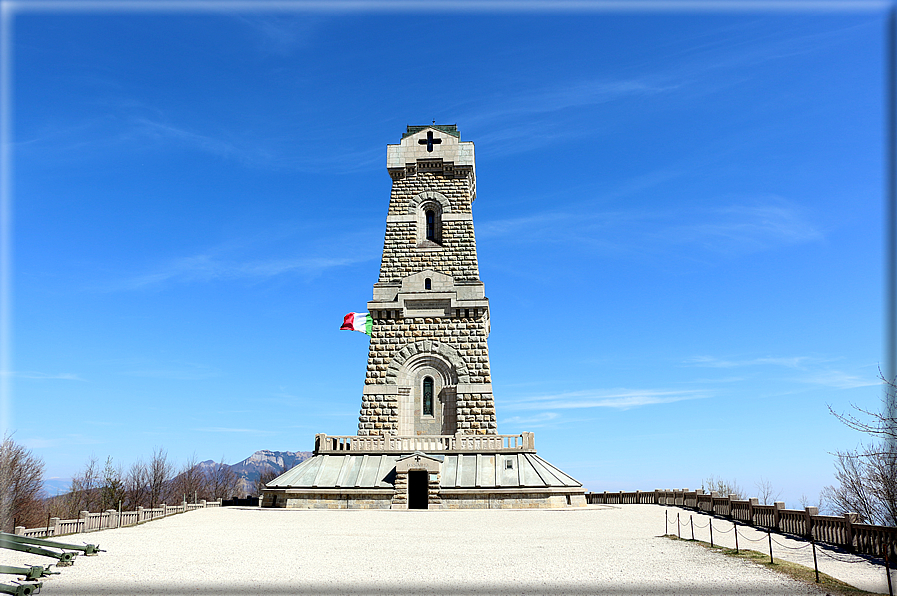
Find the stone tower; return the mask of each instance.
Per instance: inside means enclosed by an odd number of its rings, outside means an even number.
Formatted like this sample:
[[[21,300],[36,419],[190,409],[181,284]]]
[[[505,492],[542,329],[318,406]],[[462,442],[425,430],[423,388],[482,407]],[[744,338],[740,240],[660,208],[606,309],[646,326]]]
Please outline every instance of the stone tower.
[[[461,141],[456,125],[408,126],[399,144],[387,146],[387,166],[392,185],[380,272],[368,309],[373,319],[367,369],[358,428],[358,436],[488,434],[497,432],[487,344],[490,327],[489,303],[479,276],[472,212],[476,191],[474,143]]]
[[[577,507],[587,505],[582,484],[536,454],[534,434],[497,435],[487,343],[490,327],[489,303],[479,278],[472,212],[476,186],[473,143],[462,141],[455,125],[409,126],[400,143],[387,146],[387,164],[392,186],[380,272],[368,308],[371,318],[371,340],[357,436],[315,435],[314,456],[265,484],[262,507],[395,509]]]

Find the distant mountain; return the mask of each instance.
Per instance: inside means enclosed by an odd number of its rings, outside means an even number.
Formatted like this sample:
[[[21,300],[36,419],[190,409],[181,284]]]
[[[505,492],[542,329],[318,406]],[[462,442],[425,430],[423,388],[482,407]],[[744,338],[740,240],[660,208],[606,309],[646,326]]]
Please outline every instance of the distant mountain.
[[[255,483],[265,471],[272,470],[278,475],[293,468],[300,463],[312,457],[312,452],[288,452],[264,450],[254,452],[251,456],[240,462],[229,466],[242,481],[238,492],[243,493],[237,496],[246,496],[256,494]],[[200,463],[204,467],[214,467],[215,462],[209,460]]]
[[[237,494],[232,496],[244,497],[256,494],[256,482],[265,471],[272,470],[278,475],[291,469],[312,456],[312,452],[291,452],[260,450],[240,462],[227,466],[235,473],[239,480]],[[44,480],[43,485],[46,498],[50,498],[68,493],[71,488],[72,482],[71,478],[51,478]],[[206,474],[211,473],[218,464],[212,460],[207,460],[197,464]],[[180,475],[174,477],[170,482],[175,483]]]

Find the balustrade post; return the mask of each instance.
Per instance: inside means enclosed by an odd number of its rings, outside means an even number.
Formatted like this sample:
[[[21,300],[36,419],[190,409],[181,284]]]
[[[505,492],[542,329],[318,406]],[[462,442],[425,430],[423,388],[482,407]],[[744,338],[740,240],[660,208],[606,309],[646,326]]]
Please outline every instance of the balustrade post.
[[[759,504],[759,498],[749,498],[748,508],[749,518],[749,522],[752,527],[755,526],[754,519],[754,506]]]
[[[138,506],[137,509],[137,524],[142,523],[145,519],[145,510],[143,506]]]
[[[734,509],[732,504],[733,500],[735,500],[738,495],[734,494],[730,494],[727,496],[728,506],[729,518],[735,520]]]
[[[17,535],[23,536],[25,532],[25,526],[16,526],[13,532]]]
[[[106,510],[107,515],[103,518],[108,520],[108,524],[104,527],[110,528],[114,528],[119,524],[115,523],[115,518],[117,511],[113,509]]]
[[[89,516],[90,515],[89,511],[80,511],[79,517],[82,521],[81,526],[81,532],[85,532],[88,530]]]
[[[206,508],[207,506],[207,502],[204,498],[203,500],[200,500],[200,504],[202,508]]]
[[[850,551],[854,551],[853,539],[854,533],[852,525],[859,522],[859,513],[848,512],[843,515],[845,522],[845,534],[844,538],[846,541],[845,548]]]
[[[785,508],[785,502],[777,501],[773,503],[774,509],[774,526],[776,530],[780,532],[783,531],[781,524],[781,515],[780,511]]]
[[[662,504],[660,494],[661,490],[659,489],[655,489],[654,491],[653,500],[653,504]]]
[[[50,518],[49,522],[48,533],[52,527],[52,536],[56,536],[58,533],[60,518],[56,517],[52,517],[54,518]]]
[[[714,515],[718,514],[717,513],[717,505],[715,499],[720,497],[718,491],[711,491],[711,502],[710,513]]]

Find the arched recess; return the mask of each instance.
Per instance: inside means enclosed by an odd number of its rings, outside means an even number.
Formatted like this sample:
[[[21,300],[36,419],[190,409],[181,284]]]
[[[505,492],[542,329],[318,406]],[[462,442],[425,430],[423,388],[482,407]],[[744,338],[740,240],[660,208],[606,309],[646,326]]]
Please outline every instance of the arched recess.
[[[405,387],[408,391],[399,393],[398,414],[398,435],[416,435],[455,434],[457,427],[456,386],[460,383],[469,383],[469,373],[459,353],[448,345],[426,340],[407,346],[398,352],[389,364],[387,370],[387,383]],[[433,387],[433,411],[430,415],[425,412],[423,399],[426,379],[430,379]]]
[[[417,227],[417,245],[423,245],[442,244],[443,214],[451,211],[450,201],[443,194],[433,191],[425,191],[417,195],[410,201],[408,213],[415,216]]]

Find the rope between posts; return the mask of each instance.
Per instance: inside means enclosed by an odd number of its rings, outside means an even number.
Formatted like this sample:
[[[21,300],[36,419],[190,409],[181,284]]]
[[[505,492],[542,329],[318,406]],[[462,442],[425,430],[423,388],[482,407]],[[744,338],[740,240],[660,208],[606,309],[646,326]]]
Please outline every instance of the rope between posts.
[[[758,542],[762,540],[764,539],[762,537],[758,539],[755,540],[748,537],[742,532],[741,531],[740,536],[746,539],[751,542]]]
[[[708,524],[703,525],[695,524],[695,527],[701,529],[705,528],[709,526],[709,521]]]
[[[720,532],[721,533],[725,533],[732,532],[735,528],[735,526],[732,526],[734,527],[727,530],[721,530],[717,529],[716,531]]]
[[[794,547],[786,545],[779,543],[776,539],[772,539],[773,542],[783,548],[785,548],[791,550],[801,550],[805,548],[809,548],[811,545],[811,543],[807,543],[802,546],[798,547]]]

